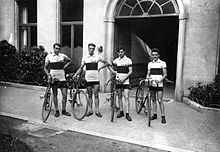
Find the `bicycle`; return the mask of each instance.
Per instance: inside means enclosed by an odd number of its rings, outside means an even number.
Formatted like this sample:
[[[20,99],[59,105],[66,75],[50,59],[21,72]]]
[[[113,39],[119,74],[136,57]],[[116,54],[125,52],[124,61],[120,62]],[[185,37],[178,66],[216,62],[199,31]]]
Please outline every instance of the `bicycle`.
[[[109,102],[110,100],[111,114],[111,122],[113,122],[114,118],[115,111],[119,110],[118,109],[116,105],[116,98],[117,92],[116,85],[121,83],[121,82],[117,80],[115,76],[113,77],[107,81],[106,86],[111,82],[111,86],[110,89],[111,87],[110,93],[110,97],[106,97],[106,102]]]
[[[139,115],[140,113],[141,112],[143,108],[147,108],[148,124],[149,128],[151,124],[151,97],[149,89],[150,85],[151,87],[152,85],[153,80],[151,78],[147,78],[145,79],[141,79],[140,84],[139,82],[139,86],[136,91],[135,104],[136,111]],[[147,92],[145,96],[144,95],[144,87],[145,87],[147,88]],[[147,100],[147,104],[146,102]],[[145,105],[146,103],[146,107]]]
[[[70,74],[66,76],[67,82],[69,85],[68,84],[68,88],[70,91],[70,97],[72,97],[72,100],[70,100],[71,104],[71,107],[73,115],[77,120],[81,120],[86,116],[88,109],[88,99],[86,94],[83,90],[82,91],[80,86],[85,85],[82,83],[86,83],[81,79],[83,78],[79,77],[75,79],[72,78],[73,74]]]
[[[51,94],[52,90],[51,92],[52,88],[51,85],[57,81],[59,81],[59,80],[55,78],[52,78],[48,80],[48,82],[46,90],[43,99],[44,97],[44,99],[42,107],[42,115],[41,117],[43,122],[46,122],[49,117],[50,114],[52,110],[53,101],[51,97]]]

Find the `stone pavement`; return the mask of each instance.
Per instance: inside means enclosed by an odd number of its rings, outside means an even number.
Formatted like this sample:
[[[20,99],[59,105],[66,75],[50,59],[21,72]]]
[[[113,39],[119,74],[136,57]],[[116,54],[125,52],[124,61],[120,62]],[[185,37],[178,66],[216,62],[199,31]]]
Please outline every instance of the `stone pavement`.
[[[55,126],[61,130],[70,130],[117,140],[160,149],[176,152],[192,151],[205,152],[220,152],[220,112],[218,111],[201,112],[192,108],[184,103],[176,102],[172,100],[165,102],[167,124],[161,124],[160,113],[158,113],[159,119],[152,121],[152,127],[147,127],[147,118],[143,113],[139,114],[136,113],[134,107],[134,90],[131,94],[130,103],[131,101],[131,116],[133,120],[129,122],[124,118],[116,119],[114,123],[110,122],[110,108],[109,103],[104,103],[106,95],[105,93],[100,93],[100,111],[104,117],[100,118],[94,115],[85,118],[81,121],[77,121],[74,117],[66,117],[62,115],[57,118],[51,115],[46,123],[41,123],[41,113],[42,99],[39,98],[44,94],[45,87],[36,87],[25,85],[6,83],[7,84],[1,83],[0,88],[0,114],[3,115],[10,116],[27,120],[36,124],[49,127],[49,126],[54,127]],[[70,105],[68,102],[67,107],[67,111],[71,112]],[[59,91],[59,100],[61,99]],[[168,97],[164,96],[167,99],[171,99]]]

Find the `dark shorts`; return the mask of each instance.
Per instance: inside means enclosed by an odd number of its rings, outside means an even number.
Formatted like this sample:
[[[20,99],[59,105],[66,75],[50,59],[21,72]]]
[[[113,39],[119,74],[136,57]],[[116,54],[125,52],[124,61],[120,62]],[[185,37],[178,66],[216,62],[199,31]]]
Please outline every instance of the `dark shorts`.
[[[52,88],[54,86],[58,88],[67,88],[68,87],[67,82],[68,81],[55,81],[52,85],[51,83]]]
[[[131,86],[127,84],[124,85],[124,84],[120,85],[116,85],[116,89],[127,89],[131,90]]]
[[[151,87],[153,86],[149,87],[149,90],[152,91],[163,91],[163,87]]]
[[[92,82],[86,82],[86,86],[89,87],[90,86],[99,85],[101,83],[99,81],[96,81]]]

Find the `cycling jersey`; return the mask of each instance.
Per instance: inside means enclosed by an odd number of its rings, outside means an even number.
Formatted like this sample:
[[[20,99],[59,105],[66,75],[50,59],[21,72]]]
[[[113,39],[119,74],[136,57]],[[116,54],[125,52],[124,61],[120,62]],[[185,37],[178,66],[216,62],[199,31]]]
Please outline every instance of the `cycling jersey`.
[[[64,62],[65,58],[69,58],[65,55],[66,54],[60,53],[57,55],[54,53],[47,55],[46,59],[45,60],[46,63],[48,63],[50,71],[51,76],[54,78],[56,78],[60,80],[61,81],[66,81],[65,77],[65,73],[63,69],[64,65]]]
[[[98,62],[102,60],[104,60],[104,58],[103,57],[99,55],[96,55],[92,54],[94,55],[89,55],[85,57],[83,57],[82,62],[82,64],[85,64],[85,70],[86,70],[85,74],[85,78],[87,82],[96,82],[100,80],[99,78],[98,69]]]
[[[166,64],[167,63],[159,59],[156,60],[158,61],[153,61],[148,63],[148,70],[150,70],[150,76],[152,79],[153,80],[160,80],[162,78],[163,74],[163,69],[167,67]],[[163,81],[158,83],[158,87],[163,87]],[[152,85],[153,87],[157,87],[157,84],[153,81]]]
[[[125,54],[123,58],[118,58],[120,57],[116,58],[113,62],[113,65],[116,65],[116,69],[115,69],[117,72],[116,78],[119,77],[120,79],[124,79],[127,75],[129,72],[129,66],[133,65],[132,64],[132,63],[131,59],[127,57],[126,58]],[[123,84],[129,84],[129,79],[126,79]]]

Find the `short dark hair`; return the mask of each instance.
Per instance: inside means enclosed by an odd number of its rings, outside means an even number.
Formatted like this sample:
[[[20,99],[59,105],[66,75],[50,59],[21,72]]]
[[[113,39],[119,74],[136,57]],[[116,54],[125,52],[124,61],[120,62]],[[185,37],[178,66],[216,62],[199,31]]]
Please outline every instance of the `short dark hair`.
[[[96,47],[97,46],[93,43],[89,43],[88,45],[89,46],[87,47],[92,46]]]
[[[54,43],[53,47],[54,49],[56,45],[57,46],[61,47],[61,44],[59,43]]]
[[[124,51],[124,47],[120,46],[121,47],[118,47],[117,51],[118,53],[121,49],[122,50]]]
[[[160,50],[156,48],[154,48],[150,51],[154,52],[158,52],[156,53],[160,54]]]

